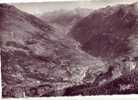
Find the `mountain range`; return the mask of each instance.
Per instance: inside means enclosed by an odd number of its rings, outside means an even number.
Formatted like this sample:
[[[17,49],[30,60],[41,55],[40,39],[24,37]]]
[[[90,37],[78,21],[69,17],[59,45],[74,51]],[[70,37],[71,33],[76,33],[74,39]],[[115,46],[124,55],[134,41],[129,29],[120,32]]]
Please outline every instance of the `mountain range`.
[[[32,96],[36,95],[39,96],[43,95],[42,88],[39,87],[47,88],[44,93],[48,93],[51,91],[65,88],[73,85],[82,83],[84,77],[87,70],[96,68],[96,63],[101,63],[104,65],[103,61],[97,58],[90,56],[77,47],[78,43],[74,40],[70,38],[66,39],[60,39],[60,40],[56,37],[54,27],[43,21],[37,17],[19,10],[13,6],[5,4],[0,4],[0,11],[1,15],[0,22],[0,30],[2,42],[1,45],[2,69],[2,85],[3,91],[2,93],[3,97],[18,97],[25,96]],[[36,94],[32,92],[34,88],[40,91]],[[100,64],[99,69],[107,70],[102,66]]]
[[[79,8],[72,11],[66,11],[64,10],[46,13],[41,16],[37,16],[26,13],[11,5],[7,4],[0,4],[0,26],[1,42],[0,40],[1,48],[1,60],[2,68],[1,66],[2,80],[2,97],[18,97],[51,96],[76,95],[82,94],[86,92],[86,95],[95,95],[95,90],[98,90],[96,94],[106,94],[102,92],[106,90],[108,94],[112,93],[116,93],[116,91],[120,90],[120,87],[114,87],[114,83],[116,86],[120,86],[120,80],[128,79],[125,77],[130,77],[126,83],[125,87],[131,84],[132,85],[137,86],[137,81],[134,80],[137,79],[137,64],[136,66],[136,70],[125,75],[121,73],[123,71],[122,66],[117,67],[113,62],[117,59],[119,61],[122,56],[122,58],[127,55],[131,57],[138,57],[138,12],[137,3],[125,5],[110,6],[96,10],[84,9]],[[93,82],[97,79],[99,75],[103,75],[107,76],[106,73],[108,74],[109,73],[108,78],[110,79],[105,78],[106,80],[106,84],[102,83],[100,79],[98,82],[103,84],[100,86],[98,85],[93,88]],[[113,71],[108,72],[111,64],[115,67]],[[109,89],[113,88],[113,87],[118,90],[113,91]],[[70,94],[66,94],[69,91],[75,91]],[[87,92],[87,88],[90,88],[91,90]],[[77,87],[83,87],[81,89]],[[86,84],[91,84],[90,86]],[[81,93],[77,91],[82,91]],[[120,95],[122,93],[119,91]],[[135,91],[135,88],[132,89]]]

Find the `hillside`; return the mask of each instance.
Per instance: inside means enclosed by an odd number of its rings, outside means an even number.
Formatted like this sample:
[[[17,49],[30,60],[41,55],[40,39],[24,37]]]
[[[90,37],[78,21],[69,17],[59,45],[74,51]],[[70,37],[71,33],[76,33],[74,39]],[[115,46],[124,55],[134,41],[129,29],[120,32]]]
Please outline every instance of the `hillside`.
[[[5,4],[0,4],[0,14],[2,15],[0,19],[0,26],[1,40],[2,38],[1,45],[1,52],[2,68],[1,66],[2,74],[2,97],[19,97],[40,96],[44,94],[47,94],[52,91],[58,90],[62,90],[67,87],[83,83],[83,79],[85,76],[85,74],[89,69],[93,71],[92,74],[96,73],[99,71],[106,71],[108,67],[105,67],[106,62],[102,61],[101,59],[90,56],[78,48],[77,47],[77,42],[71,38],[65,39],[60,40],[56,37],[54,28],[52,26],[36,17],[27,13],[21,11],[13,6]],[[93,81],[96,77],[92,77],[89,81]]]
[[[110,6],[96,10],[89,15],[78,22],[71,30],[68,34],[76,40],[80,42],[82,46],[81,47],[83,50],[89,53],[94,56],[98,57],[107,58],[112,58],[121,56],[129,54],[132,47],[129,45],[131,41],[132,42],[129,38],[132,37],[136,37],[138,33],[138,10],[137,3],[133,4],[127,5],[119,5],[111,7]],[[137,47],[136,44],[133,48],[133,49]]]
[[[135,85],[137,87],[137,72],[138,46],[138,21],[137,4],[125,5],[121,5],[110,7],[111,6],[90,12],[87,8],[83,11],[74,9],[74,11],[63,11],[44,14],[43,18],[32,15],[22,11],[11,5],[5,4],[0,4],[0,24],[1,42],[0,40],[1,48],[1,65],[2,79],[2,97],[32,97],[51,96],[74,95],[78,95],[80,94],[85,95],[108,94],[114,94],[118,92],[120,94],[127,91],[119,91],[123,88],[128,88],[130,93],[135,93]],[[137,63],[134,67],[135,67],[132,72],[128,67],[126,63],[128,58],[127,54],[131,58],[135,58],[135,61],[129,61],[131,64],[129,67],[133,67],[132,64],[133,62]],[[132,85],[132,90],[128,87]],[[66,93],[71,90],[70,94]],[[113,86],[115,90],[112,91]],[[122,87],[118,86],[122,85]]]
[[[124,75],[120,77],[117,79],[113,80],[113,81],[98,87],[96,87],[92,85],[81,85],[73,87],[70,87],[66,89],[65,90],[64,96],[68,96],[81,95],[85,96],[88,95],[115,95],[136,94],[138,93],[138,86],[137,82],[138,84],[137,78],[138,80],[138,71],[134,71],[130,73],[129,73],[126,75]]]

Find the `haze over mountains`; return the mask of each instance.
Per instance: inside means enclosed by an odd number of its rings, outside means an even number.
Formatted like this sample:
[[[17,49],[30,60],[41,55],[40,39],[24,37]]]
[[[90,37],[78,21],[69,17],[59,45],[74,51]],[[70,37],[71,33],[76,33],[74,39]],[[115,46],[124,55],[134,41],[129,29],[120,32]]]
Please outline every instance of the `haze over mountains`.
[[[50,96],[56,96],[69,95],[65,92],[72,87],[77,85],[88,84],[92,84],[96,80],[99,75],[108,73],[110,66],[116,59],[119,60],[127,55],[132,56],[138,57],[138,12],[137,3],[127,5],[120,5],[112,7],[108,6],[108,7],[93,11],[94,10],[80,8],[70,11],[62,10],[49,13],[45,13],[41,16],[37,17],[22,11],[11,5],[5,4],[0,4],[0,22],[1,44],[2,68],[2,93],[3,97],[9,97]],[[126,76],[122,76],[123,66],[119,66],[113,65],[115,67],[111,75],[106,78],[106,83],[102,82],[102,80],[98,80],[98,83],[103,84],[102,88],[107,87],[107,83],[110,88],[113,87],[114,79],[122,80],[121,79]],[[73,93],[81,94],[77,88]],[[92,91],[98,88],[100,93],[100,88],[98,84]],[[137,69],[134,73],[136,73],[136,79],[137,77]],[[133,72],[127,74],[131,76]],[[117,86],[117,91],[121,90]],[[125,84],[129,85],[128,80]],[[91,91],[91,95],[95,94]],[[106,90],[110,92],[109,88]],[[86,95],[90,95],[88,92]],[[118,78],[121,76],[122,78]],[[84,92],[88,90],[86,89]]]
[[[69,10],[65,10],[63,9],[51,12],[48,12],[41,15],[40,18],[44,21],[45,21],[54,27],[55,27],[57,35],[61,35],[60,36],[68,34],[68,33],[73,26],[77,22],[88,15],[89,15],[89,14],[92,10],[93,9],[79,8],[75,8],[77,9]]]

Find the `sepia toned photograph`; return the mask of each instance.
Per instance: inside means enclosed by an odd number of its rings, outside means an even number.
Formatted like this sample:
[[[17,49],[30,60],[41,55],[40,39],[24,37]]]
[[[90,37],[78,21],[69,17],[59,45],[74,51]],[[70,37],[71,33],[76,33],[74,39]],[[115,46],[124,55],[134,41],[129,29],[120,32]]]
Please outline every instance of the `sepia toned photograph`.
[[[2,98],[15,98],[38,97],[63,97],[84,96],[117,95],[123,95],[138,94],[138,0],[101,0],[81,1],[59,2],[39,2],[21,3],[0,3],[0,46],[1,50],[0,54],[1,64],[1,78]]]

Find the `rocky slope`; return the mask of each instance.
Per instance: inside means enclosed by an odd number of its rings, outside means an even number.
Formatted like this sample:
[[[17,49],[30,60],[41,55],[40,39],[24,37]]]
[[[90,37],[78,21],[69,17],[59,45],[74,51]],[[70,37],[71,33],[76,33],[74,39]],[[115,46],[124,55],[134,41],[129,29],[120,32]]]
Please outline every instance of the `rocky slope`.
[[[138,94],[138,71],[131,71],[133,72],[126,74],[128,75],[123,75],[120,77],[116,79],[109,83],[105,84],[101,86],[96,87],[90,84],[76,86],[74,87],[70,87],[66,89],[65,88],[65,92],[64,95],[66,96],[81,95],[85,96],[88,95],[113,95],[117,94],[115,95],[122,94],[120,95],[129,94]]]
[[[120,56],[129,54],[131,50],[137,47],[137,45],[133,46],[133,48],[129,45],[132,41],[128,38],[132,37],[136,37],[138,34],[138,7],[136,2],[135,4],[125,5],[120,5],[112,7],[108,6],[108,7],[97,10],[93,12],[88,16],[79,21],[72,29],[69,33],[70,36],[74,38],[82,44],[81,48],[92,55],[97,57],[108,58],[112,58]],[[138,39],[136,38],[135,38],[136,40]]]
[[[89,77],[89,81],[93,81],[95,78],[94,73],[105,71],[109,68],[105,66],[106,62],[102,61],[101,59],[90,56],[86,53],[79,49],[77,42],[70,38],[60,40],[56,37],[55,32],[53,27],[44,22],[38,18],[34,16],[21,11],[13,6],[5,4],[0,4],[0,26],[1,42],[1,46],[2,68],[1,66],[2,74],[2,93],[3,97],[16,97],[37,96],[41,96],[44,94],[49,94],[49,92],[58,90],[62,90],[67,87],[86,82],[86,80],[84,80],[85,74],[88,70],[91,70],[91,77]]]

